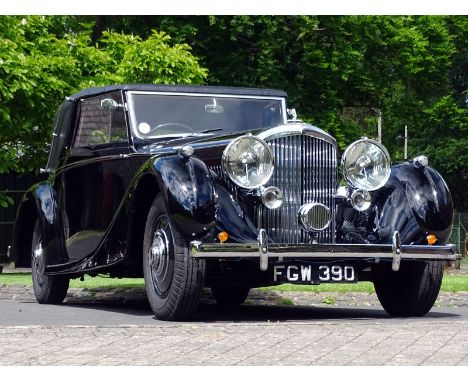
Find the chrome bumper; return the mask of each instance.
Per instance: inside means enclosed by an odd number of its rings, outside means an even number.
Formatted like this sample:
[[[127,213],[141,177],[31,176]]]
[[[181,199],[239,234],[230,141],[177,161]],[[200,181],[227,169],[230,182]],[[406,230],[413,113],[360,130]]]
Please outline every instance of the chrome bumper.
[[[269,244],[264,230],[260,230],[259,238],[257,243],[204,243],[197,241],[191,241],[191,256],[195,258],[260,258],[260,270],[268,270],[268,258],[275,258],[279,259],[288,258],[312,258],[357,259],[388,259],[392,260],[392,269],[398,272],[401,259],[452,261],[456,260],[459,256],[454,245],[437,246],[421,245],[401,245],[399,233],[395,232],[393,238],[393,244],[289,244]]]

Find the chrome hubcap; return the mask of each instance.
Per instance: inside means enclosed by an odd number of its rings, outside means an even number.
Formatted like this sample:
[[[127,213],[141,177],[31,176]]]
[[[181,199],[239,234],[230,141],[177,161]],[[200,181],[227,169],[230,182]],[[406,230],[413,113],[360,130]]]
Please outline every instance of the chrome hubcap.
[[[164,216],[158,219],[156,223],[151,245],[149,249],[148,258],[151,274],[152,282],[155,290],[160,297],[164,298],[167,294],[170,288],[172,282],[173,262],[173,251],[171,238],[170,225],[168,218]]]
[[[39,241],[36,245],[34,251],[33,249],[33,254],[36,261],[40,261],[43,253],[42,243],[40,242]]]
[[[152,245],[150,249],[150,253],[149,257],[151,266],[154,270],[158,270],[160,267],[166,260],[168,253],[168,241],[166,233],[163,230],[159,229],[154,234]]]
[[[32,251],[32,260],[34,269],[36,274],[36,278],[39,285],[43,285],[43,284],[45,280],[44,271],[43,250],[42,241],[39,239],[35,244]]]

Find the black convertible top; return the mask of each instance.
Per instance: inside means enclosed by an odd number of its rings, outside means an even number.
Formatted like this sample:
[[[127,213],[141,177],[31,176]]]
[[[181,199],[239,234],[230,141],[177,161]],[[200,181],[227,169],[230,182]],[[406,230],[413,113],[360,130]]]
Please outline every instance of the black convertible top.
[[[121,90],[146,91],[196,93],[223,94],[254,96],[288,97],[284,91],[272,89],[246,88],[238,87],[207,86],[185,85],[165,85],[143,84],[125,84],[121,85],[114,85],[102,87],[94,87],[85,89],[74,94],[67,98],[72,101],[84,98]]]

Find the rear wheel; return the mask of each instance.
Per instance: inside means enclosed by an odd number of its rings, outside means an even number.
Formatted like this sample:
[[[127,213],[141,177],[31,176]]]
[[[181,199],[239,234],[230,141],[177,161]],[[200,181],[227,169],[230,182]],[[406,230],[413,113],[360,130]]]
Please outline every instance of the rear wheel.
[[[375,290],[380,302],[387,313],[393,316],[407,317],[412,316],[422,316],[428,313],[433,306],[439,293],[444,271],[445,262],[441,261],[416,261],[403,263],[399,272],[387,271],[378,280],[374,281]]]
[[[247,287],[237,286],[226,287],[222,286],[211,287],[212,293],[218,305],[226,306],[227,305],[240,305],[244,303],[247,297],[250,290],[251,289]]]
[[[45,263],[43,255],[43,241],[41,233],[39,220],[37,220],[34,227],[31,249],[31,263],[33,288],[36,299],[41,304],[61,304],[66,296],[69,285],[69,277],[61,275],[55,276],[45,275]]]
[[[143,247],[143,265],[146,293],[151,307],[156,317],[161,320],[188,320],[192,318],[198,307],[204,283],[205,269],[205,260],[191,258],[187,243],[171,222],[162,195],[158,195],[155,199],[149,212],[146,224]]]

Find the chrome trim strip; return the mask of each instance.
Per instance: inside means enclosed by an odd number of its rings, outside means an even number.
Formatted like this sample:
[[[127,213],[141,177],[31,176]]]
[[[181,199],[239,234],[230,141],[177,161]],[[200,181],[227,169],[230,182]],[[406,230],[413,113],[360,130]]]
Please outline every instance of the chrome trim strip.
[[[210,93],[202,93],[180,92],[174,92],[152,91],[142,91],[129,90],[125,91],[129,94],[132,94],[155,95],[153,94],[162,95],[186,96],[203,97],[231,98],[255,99],[276,100],[284,100],[284,97],[270,96],[241,95],[237,95],[226,93],[222,94]]]
[[[152,158],[153,154],[145,152],[137,152],[135,153],[128,153],[122,154],[124,153],[117,154],[91,158],[82,160],[68,164],[62,166],[57,168],[54,173],[58,175],[63,172],[68,170],[84,166],[91,164],[96,163],[107,161],[120,160],[127,159],[133,157],[143,157]],[[172,148],[171,151],[176,152]],[[92,150],[89,151],[92,152]]]
[[[326,245],[309,245],[305,244],[295,245],[281,245],[269,244],[268,249],[268,258],[275,258],[371,258],[382,258],[393,259],[392,245],[357,245],[353,244],[347,245],[342,244]],[[208,244],[204,244],[198,241],[194,241],[190,243],[192,257],[201,258],[260,258],[258,242],[241,244],[218,243]],[[460,255],[456,253],[456,248],[452,245],[448,245],[443,247],[431,246],[420,246],[402,245],[400,255],[402,259],[424,259],[445,260],[452,261],[457,259]]]
[[[308,124],[297,122],[293,123],[290,123],[271,128],[261,132],[256,135],[260,138],[267,141],[291,135],[308,135],[316,138],[321,139],[336,146],[337,144],[336,139],[334,138],[323,130],[315,126]]]
[[[401,243],[399,231],[395,231],[393,236],[392,243],[392,255],[393,253],[392,270],[394,271],[398,271],[400,267],[401,257]]]
[[[260,269],[265,272],[268,268],[268,239],[266,231],[262,228],[259,232],[258,241],[258,252],[260,260]]]

